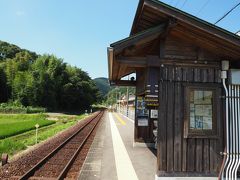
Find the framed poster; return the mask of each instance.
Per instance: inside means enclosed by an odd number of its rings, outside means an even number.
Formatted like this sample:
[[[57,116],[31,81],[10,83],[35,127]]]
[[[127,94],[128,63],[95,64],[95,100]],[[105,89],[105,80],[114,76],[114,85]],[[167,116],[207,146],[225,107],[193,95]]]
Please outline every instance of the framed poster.
[[[137,109],[136,113],[137,111],[137,116],[148,116],[148,109],[146,109],[146,105],[143,97],[138,96],[137,99],[137,106],[136,109],[137,107],[136,111]]]
[[[148,126],[148,118],[146,117],[139,117],[138,120],[138,126]]]
[[[157,119],[158,117],[158,110],[152,109],[151,108],[150,118],[152,118]]]
[[[219,128],[218,124],[219,114],[220,107],[219,106],[221,103],[218,96],[221,96],[221,86],[214,84],[206,84],[200,83],[202,84],[191,84],[185,85],[184,94],[186,98],[184,102],[184,138],[219,138]]]

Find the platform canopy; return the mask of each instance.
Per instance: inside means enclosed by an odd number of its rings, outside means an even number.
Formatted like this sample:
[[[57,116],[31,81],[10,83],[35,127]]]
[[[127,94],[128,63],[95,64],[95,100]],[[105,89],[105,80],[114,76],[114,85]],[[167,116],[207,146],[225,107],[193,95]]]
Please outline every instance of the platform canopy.
[[[160,41],[170,34],[187,42],[193,43],[197,46],[207,50],[211,53],[216,54],[223,59],[239,62],[240,60],[240,37],[230,32],[182,11],[156,0],[140,0],[129,37],[114,43],[108,48],[108,59],[109,79],[111,84],[122,85],[134,85],[135,81],[121,81],[121,78],[129,74],[149,65],[148,59],[145,55],[151,55],[158,56],[161,61],[162,59],[160,47],[161,45]]]

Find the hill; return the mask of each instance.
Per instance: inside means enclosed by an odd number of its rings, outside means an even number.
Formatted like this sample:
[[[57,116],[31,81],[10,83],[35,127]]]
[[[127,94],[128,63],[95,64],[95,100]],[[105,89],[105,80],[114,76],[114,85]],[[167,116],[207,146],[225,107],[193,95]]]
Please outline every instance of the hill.
[[[94,81],[97,87],[103,96],[105,100],[106,105],[112,105],[116,103],[116,98],[121,98],[118,96],[122,96],[121,97],[127,94],[127,87],[114,86],[110,86],[108,79],[103,77],[99,77],[101,78],[95,78]],[[128,88],[129,94],[135,95],[135,89],[134,87],[130,87]]]
[[[111,105],[115,104],[117,99],[121,99],[123,96],[127,96],[127,87],[125,87],[117,86],[113,88],[108,92],[106,100],[106,105]],[[135,87],[128,87],[129,96],[130,95],[135,95]]]
[[[108,93],[112,88],[111,88],[109,83],[108,78],[100,77],[99,78],[95,78],[94,81],[95,82],[97,87],[103,96],[106,96]]]

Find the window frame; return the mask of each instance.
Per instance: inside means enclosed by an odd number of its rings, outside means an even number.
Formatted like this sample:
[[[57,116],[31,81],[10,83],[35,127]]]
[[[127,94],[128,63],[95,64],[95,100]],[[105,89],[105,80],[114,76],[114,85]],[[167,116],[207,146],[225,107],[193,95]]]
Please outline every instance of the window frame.
[[[220,120],[220,116],[216,113],[219,112],[220,114],[220,104],[221,86],[218,84],[203,84],[198,83],[194,84],[185,84],[184,87],[184,134],[184,138],[219,138],[219,124],[216,119]],[[206,129],[204,130],[190,129],[190,93],[192,90],[207,91],[211,91],[213,92],[212,111],[212,129],[210,130]]]

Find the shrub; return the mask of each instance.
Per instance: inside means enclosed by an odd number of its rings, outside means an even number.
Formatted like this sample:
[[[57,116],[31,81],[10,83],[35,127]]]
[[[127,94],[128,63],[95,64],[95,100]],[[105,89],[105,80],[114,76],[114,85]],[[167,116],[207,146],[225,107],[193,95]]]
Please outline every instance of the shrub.
[[[11,101],[7,103],[1,103],[0,106],[0,113],[18,114],[23,113],[41,113],[46,112],[46,108],[38,107],[34,107],[30,106],[24,107],[19,101],[15,101],[11,102]]]

